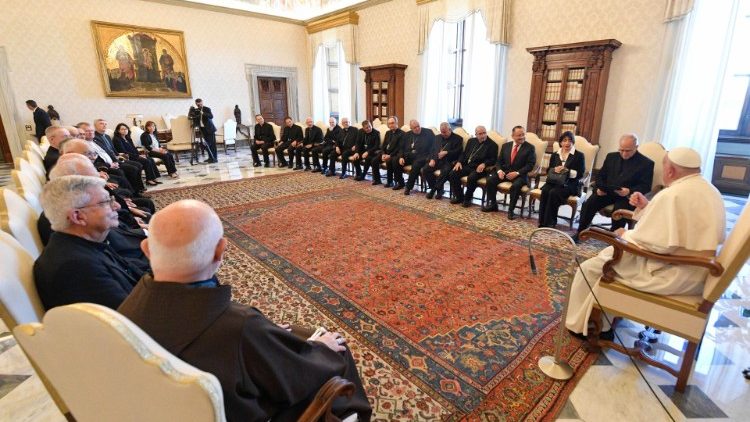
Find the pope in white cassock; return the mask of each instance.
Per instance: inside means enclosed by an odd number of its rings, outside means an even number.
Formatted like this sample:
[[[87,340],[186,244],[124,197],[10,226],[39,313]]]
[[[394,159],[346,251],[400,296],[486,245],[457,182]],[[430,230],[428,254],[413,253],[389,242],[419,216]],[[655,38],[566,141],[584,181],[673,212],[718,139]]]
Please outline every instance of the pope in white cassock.
[[[715,256],[717,248],[725,237],[725,212],[723,200],[717,189],[700,175],[701,158],[697,152],[689,148],[679,147],[668,152],[663,161],[663,182],[666,187],[658,193],[649,202],[642,194],[635,192],[630,199],[630,204],[636,207],[634,217],[637,221],[635,229],[618,233],[626,240],[650,251],[661,254],[696,255],[711,257]],[[617,281],[634,289],[659,295],[701,294],[709,270],[693,266],[673,265],[633,255],[625,252],[620,262],[614,266]],[[583,276],[592,284],[593,292],[597,292],[604,264],[613,257],[613,247],[607,247],[596,256],[582,263],[573,280],[566,324],[570,331],[587,335],[588,321],[595,301]],[[605,320],[602,332],[610,329]]]

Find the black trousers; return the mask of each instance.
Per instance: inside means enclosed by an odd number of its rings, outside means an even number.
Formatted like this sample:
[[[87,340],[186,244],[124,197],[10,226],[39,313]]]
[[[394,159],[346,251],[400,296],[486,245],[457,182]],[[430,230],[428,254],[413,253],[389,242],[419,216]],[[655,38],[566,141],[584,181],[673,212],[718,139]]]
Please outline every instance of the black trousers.
[[[269,158],[269,154],[268,150],[272,147],[272,143],[268,143],[264,142],[260,144],[256,144],[253,139],[251,146],[251,154],[253,159],[253,163],[260,164],[260,159],[258,151],[261,150],[263,154],[263,160],[266,165],[270,164]]]
[[[487,201],[490,203],[496,202],[497,185],[503,181],[508,181],[512,183],[512,185],[509,191],[510,195],[510,199],[508,211],[511,212],[515,209],[516,204],[522,188],[524,186],[528,183],[526,178],[520,176],[520,175],[511,181],[505,178],[500,179],[497,173],[493,172],[489,177],[487,181],[486,193],[487,195]]]
[[[596,195],[596,189],[592,189],[590,197],[586,200],[582,206],[578,229],[578,233],[589,227],[594,217],[598,211],[607,206],[614,204],[614,210],[623,209],[634,210],[635,208],[629,204],[629,198],[607,193],[607,194],[602,196]],[[618,221],[612,220],[611,230],[625,227],[627,223],[624,219]]]
[[[422,168],[427,164],[428,160],[425,158],[417,158],[412,160],[411,158],[406,158],[403,166],[398,162],[394,164],[394,178],[396,183],[404,185],[403,176],[403,168],[407,165],[411,165],[412,167],[411,171],[409,172],[408,179],[406,183],[406,188],[411,189],[413,188],[417,178],[420,173]]]
[[[293,163],[293,153],[294,149],[291,146],[291,141],[284,141],[276,147],[276,152],[279,162],[282,167],[287,165],[291,166]],[[289,161],[287,161],[286,156],[286,151],[289,151]]]
[[[209,154],[209,158],[213,160],[218,160],[217,151],[215,132],[209,131],[205,127],[201,127],[200,129],[204,140],[208,146]]]
[[[175,161],[173,155],[168,152],[166,153],[162,153],[157,151],[149,151],[148,156],[158,158],[162,160],[166,168],[169,175],[173,174],[177,172]]]
[[[430,167],[429,162],[422,169],[422,176],[427,183],[429,189],[443,191],[444,184],[448,179],[453,166],[453,164],[444,160],[437,160],[435,166],[436,167]],[[437,169],[441,170],[440,176],[436,177],[434,173]]]
[[[476,189],[478,180],[487,176],[487,171],[477,172],[476,169],[467,166],[463,166],[460,170],[452,172],[449,178],[451,191],[453,196],[461,200],[467,200],[470,202]],[[467,177],[467,183],[465,193],[463,190],[461,184],[461,178],[465,176]]]
[[[132,187],[137,192],[141,192],[145,190],[145,188],[141,174],[143,169],[142,165],[134,161],[127,160],[125,161],[119,162],[119,166],[128,181]]]
[[[372,168],[372,178],[374,182],[381,183],[381,166],[383,162],[382,158],[384,154],[380,152],[375,154],[370,161],[370,164]],[[394,162],[397,165],[395,156],[390,156],[385,162],[387,174],[387,183],[392,185],[394,177]]]
[[[343,156],[341,155],[343,154],[338,154],[335,147],[333,147],[328,157],[328,172],[332,174],[335,174],[336,168],[336,160]],[[345,168],[343,162],[342,161],[342,170],[343,172]]]
[[[325,145],[321,144],[313,147],[311,152],[312,154],[312,162],[313,166],[322,170],[328,169],[331,152],[335,152],[335,147],[332,145]],[[333,161],[333,166],[335,166],[335,161]],[[321,162],[321,156],[322,158],[322,165]]]
[[[558,185],[547,183],[541,188],[541,193],[539,213],[539,226],[553,226],[557,224],[558,211],[560,206],[567,203],[567,199],[568,197],[577,193],[574,188],[564,185]]]
[[[348,149],[343,151],[342,152],[341,157],[341,161],[342,169],[341,170],[343,176],[346,172],[350,161],[350,157],[356,153],[357,152],[350,150],[352,149]]]
[[[372,163],[374,156],[380,156],[381,152],[377,151],[376,153],[372,154],[368,154],[366,158],[363,158],[361,153],[359,159],[354,161],[353,163],[357,176],[365,177]],[[379,166],[373,166],[373,175],[376,169],[379,171]],[[361,166],[364,165],[364,168]]]
[[[302,161],[303,156],[304,158],[304,163],[306,169],[311,167],[310,163],[310,159],[312,151],[313,146],[308,147],[307,145],[299,145],[295,150],[295,154],[297,163],[297,167],[301,167]]]
[[[142,167],[145,174],[146,180],[154,180],[161,176],[156,164],[153,159],[149,156],[143,156],[139,155],[129,154],[130,160],[139,163]]]

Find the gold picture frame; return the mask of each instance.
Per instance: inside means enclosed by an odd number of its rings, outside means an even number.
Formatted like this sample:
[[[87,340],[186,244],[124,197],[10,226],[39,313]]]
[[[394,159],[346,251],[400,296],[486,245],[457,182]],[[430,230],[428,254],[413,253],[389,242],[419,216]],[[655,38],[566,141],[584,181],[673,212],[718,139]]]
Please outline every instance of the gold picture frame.
[[[105,95],[109,97],[192,98],[186,51],[184,43],[184,35],[182,31],[119,24],[97,21],[91,22]]]

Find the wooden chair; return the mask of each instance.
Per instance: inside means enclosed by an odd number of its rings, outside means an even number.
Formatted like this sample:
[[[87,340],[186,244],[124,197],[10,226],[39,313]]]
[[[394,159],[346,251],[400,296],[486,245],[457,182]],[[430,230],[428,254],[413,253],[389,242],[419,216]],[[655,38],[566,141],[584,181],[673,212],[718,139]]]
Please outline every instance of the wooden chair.
[[[175,118],[171,119],[170,128],[171,126],[172,139],[166,146],[168,151],[174,154],[176,161],[179,161],[179,156],[181,152],[190,152],[192,149],[192,130],[189,119],[184,114]]]
[[[12,235],[26,250],[31,255],[34,260],[40,255],[43,247],[37,228],[37,222],[40,214],[29,205],[25,200],[12,190],[5,188],[0,188],[0,229]]]
[[[31,361],[43,370],[70,408],[77,421],[111,421],[122,420],[145,421],[177,421],[186,420],[222,422],[226,420],[221,385],[214,375],[200,370],[177,358],[158,344],[127,318],[111,309],[96,304],[80,303],[53,308],[44,316],[42,324],[30,323],[17,326],[13,330],[18,342]],[[331,413],[333,402],[338,396],[352,396],[355,386],[338,376],[324,384],[299,420],[305,422],[337,420]],[[356,421],[356,416],[345,419]]]
[[[40,215],[43,211],[39,198],[42,188],[38,181],[33,174],[29,174],[29,171],[11,170],[11,177],[14,182],[16,192]]]
[[[591,181],[591,176],[599,150],[599,145],[593,145],[584,138],[580,136],[576,136],[575,149],[584,154],[585,168],[585,175],[581,178],[582,192],[590,192],[589,188]],[[567,204],[571,209],[571,217],[560,217],[569,221],[569,227],[572,228],[580,204],[585,200],[585,196],[569,196],[567,200]],[[534,188],[529,193],[529,203],[528,216],[531,217],[531,214],[534,210],[536,201],[540,200],[541,196],[541,185],[538,180]],[[559,150],[559,145],[556,141],[553,145],[553,151]],[[537,179],[537,181],[542,174],[546,173],[546,169],[542,169]]]
[[[34,323],[40,321],[44,314],[44,309],[36,289],[33,276],[33,269],[34,259],[18,241],[8,233],[0,231],[0,281],[0,317],[11,331],[20,324]],[[44,374],[32,361],[32,365],[58,408],[68,420],[72,420],[68,408],[59,395],[46,378]]]
[[[728,287],[750,256],[750,206],[746,205],[716,258],[656,254],[645,250],[601,228],[592,228],[581,233],[581,239],[593,238],[600,240],[615,248],[613,259],[605,263],[597,297],[601,306],[595,305],[591,318],[595,327],[589,337],[592,348],[607,347],[632,356],[668,372],[677,378],[676,391],[684,392],[692,367],[697,349],[702,340],[714,304]],[[709,272],[702,295],[661,296],[632,289],[616,281],[612,266],[618,262],[624,252],[677,265],[686,265],[707,268]],[[678,336],[686,340],[678,366],[648,356],[641,347],[630,348],[608,341],[598,340],[601,327],[601,310],[615,316],[621,316]]]

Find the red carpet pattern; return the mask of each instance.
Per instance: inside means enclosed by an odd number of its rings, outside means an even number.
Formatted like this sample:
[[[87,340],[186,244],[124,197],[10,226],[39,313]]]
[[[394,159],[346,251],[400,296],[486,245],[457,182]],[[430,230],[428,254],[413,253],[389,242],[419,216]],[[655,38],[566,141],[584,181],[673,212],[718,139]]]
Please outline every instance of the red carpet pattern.
[[[313,174],[298,173],[161,192],[154,196],[159,206],[184,198],[202,199],[218,209],[231,245],[220,278],[234,286],[235,299],[258,307],[278,322],[322,325],[346,332],[378,420],[539,420],[553,417],[564,404],[569,391],[593,360],[573,338],[564,347],[565,357],[578,372],[574,381],[558,382],[545,377],[535,366],[538,358],[551,352],[567,278],[564,267],[567,254],[558,250],[561,241],[548,235],[539,236],[540,246],[535,255],[541,276],[530,275],[526,239],[534,228],[531,221],[507,221],[503,213],[490,215],[413,195],[409,197],[367,184],[328,179]],[[584,254],[591,255],[597,248],[590,245]]]

